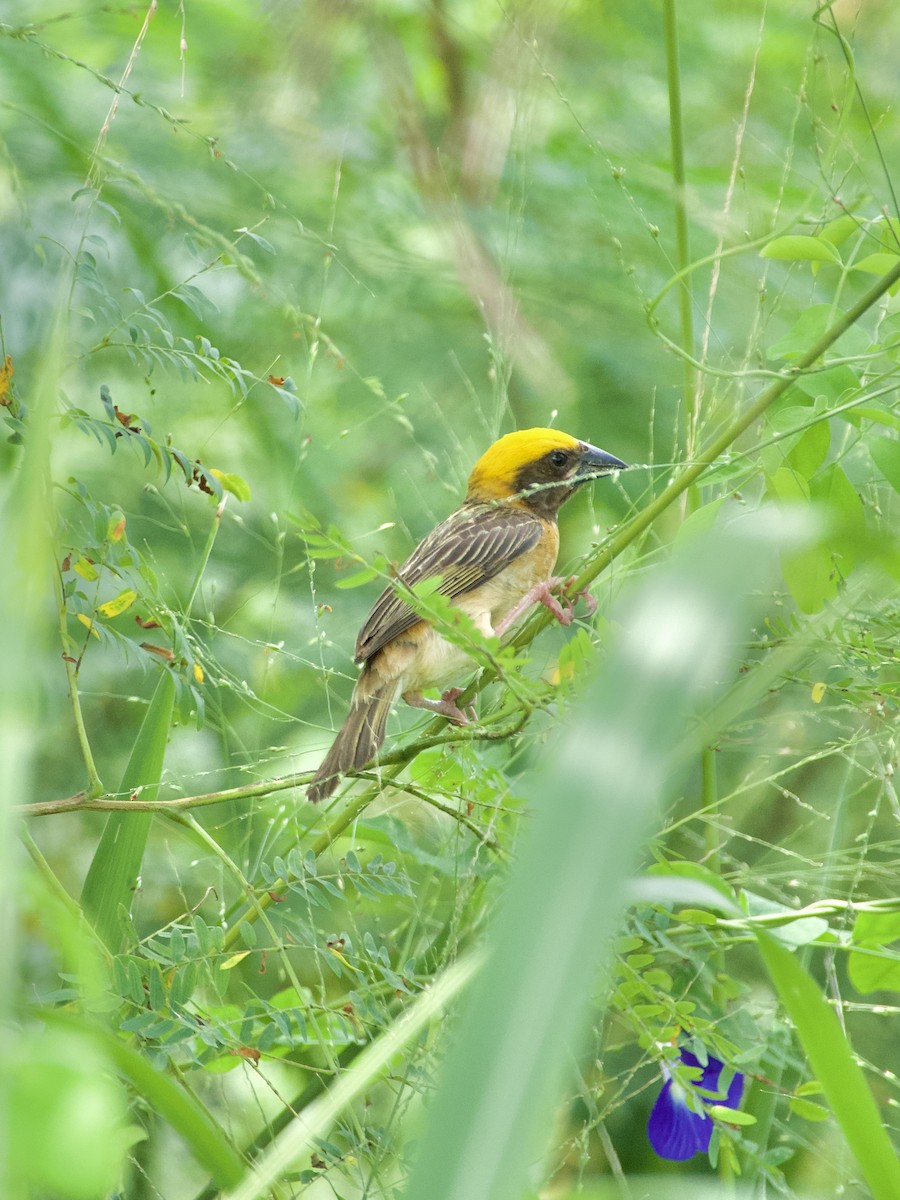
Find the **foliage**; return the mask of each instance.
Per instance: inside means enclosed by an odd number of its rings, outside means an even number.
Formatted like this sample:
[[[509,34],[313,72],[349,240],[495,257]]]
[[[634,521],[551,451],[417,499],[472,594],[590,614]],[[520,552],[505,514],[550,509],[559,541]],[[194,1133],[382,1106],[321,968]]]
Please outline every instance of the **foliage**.
[[[4,687],[0,700],[0,903],[6,916],[0,963],[0,1193],[13,1199],[336,1197],[593,1197],[651,1176],[654,1197],[676,1196],[680,1169],[653,1156],[645,1124],[664,1078],[691,1092],[682,1055],[745,1075],[742,1112],[713,1106],[709,1154],[685,1168],[716,1194],[897,1196],[899,914],[896,788],[900,215],[895,199],[897,14],[888,5],[599,5],[347,4],[63,6],[17,0],[0,21],[0,369]],[[508,428],[554,423],[638,465],[587,490],[563,511],[561,569],[601,602],[565,631],[537,612],[501,647],[427,593],[414,602],[471,654],[478,721],[463,729],[398,710],[381,761],[315,810],[302,792],[347,708],[355,631],[395,563],[457,503],[477,453]]]

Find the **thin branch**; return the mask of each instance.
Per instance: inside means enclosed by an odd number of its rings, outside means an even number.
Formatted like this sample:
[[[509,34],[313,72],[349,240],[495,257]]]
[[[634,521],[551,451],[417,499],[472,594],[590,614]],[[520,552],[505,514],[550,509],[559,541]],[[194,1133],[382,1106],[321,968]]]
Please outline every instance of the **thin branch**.
[[[13,806],[13,811],[22,816],[44,816],[79,811],[175,812],[233,801],[260,798],[283,791],[307,787],[316,773],[310,769],[254,783],[206,793],[145,802],[137,796],[109,793],[93,798],[83,790],[63,799]],[[379,767],[402,767],[423,751],[437,746],[464,741],[501,741],[516,735],[522,728],[530,712],[530,707],[527,712],[517,713],[514,720],[501,724],[493,717],[484,724],[462,729],[454,727],[450,731],[441,717],[429,725],[443,731],[424,735],[401,747],[378,756]],[[371,769],[365,768],[357,772],[347,772],[347,780],[371,779]]]

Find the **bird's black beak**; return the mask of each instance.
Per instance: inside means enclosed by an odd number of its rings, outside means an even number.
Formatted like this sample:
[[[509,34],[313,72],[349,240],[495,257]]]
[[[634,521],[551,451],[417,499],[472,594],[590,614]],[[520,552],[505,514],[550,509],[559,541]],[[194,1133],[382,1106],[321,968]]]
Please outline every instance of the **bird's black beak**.
[[[580,461],[573,478],[578,479],[587,479],[615,471],[627,469],[627,464],[611,454],[590,444],[582,442]]]

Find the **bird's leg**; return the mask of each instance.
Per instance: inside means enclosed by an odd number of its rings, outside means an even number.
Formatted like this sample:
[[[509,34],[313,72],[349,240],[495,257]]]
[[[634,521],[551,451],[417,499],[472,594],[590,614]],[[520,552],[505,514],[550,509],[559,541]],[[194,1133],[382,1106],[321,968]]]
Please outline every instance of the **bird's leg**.
[[[470,716],[456,705],[455,701],[464,689],[454,688],[444,693],[440,700],[431,700],[426,698],[419,692],[411,691],[403,694],[404,701],[411,706],[421,708],[445,716],[455,724],[462,726],[469,724]],[[469,712],[471,719],[475,719],[474,706],[469,706]]]
[[[574,617],[574,603],[579,597],[583,597],[588,607],[588,616],[596,612],[597,604],[596,598],[586,590],[579,592],[571,603],[562,604],[552,591],[560,586],[567,588],[574,582],[575,576],[566,579],[559,577],[554,577],[534,585],[496,626],[494,631],[496,636],[502,636],[520,616],[535,604],[539,603],[545,606],[560,623],[566,626],[570,625]]]

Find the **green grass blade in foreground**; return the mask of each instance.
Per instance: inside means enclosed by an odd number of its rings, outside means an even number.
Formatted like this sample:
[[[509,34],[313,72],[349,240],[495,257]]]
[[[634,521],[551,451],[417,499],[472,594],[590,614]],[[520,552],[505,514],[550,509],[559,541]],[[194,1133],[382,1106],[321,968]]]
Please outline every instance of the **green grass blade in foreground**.
[[[123,913],[130,910],[152,817],[150,813],[115,812],[110,814],[87,874],[82,894],[82,903],[86,914],[107,946],[114,951],[119,949],[124,930]],[[160,782],[175,696],[175,685],[170,672],[166,670],[161,675],[138,734],[120,786],[120,791],[125,795],[140,789],[142,798],[155,799]]]
[[[795,1028],[808,1060],[865,1178],[875,1200],[896,1200],[900,1195],[900,1163],[885,1130],[875,1101],[833,1010],[814,981],[799,963],[794,955],[769,934],[759,931],[756,936],[764,963]]]
[[[30,417],[27,441],[22,448],[6,446],[0,473],[0,559],[3,585],[0,589],[0,658],[3,664],[3,686],[0,690],[0,1060],[4,1065],[0,1072],[0,1196],[15,1196],[15,1185],[11,1176],[13,1102],[10,1065],[20,1033],[13,1023],[21,965],[19,958],[22,859],[17,842],[19,821],[11,806],[31,800],[36,752],[46,719],[46,700],[41,695],[45,667],[36,663],[48,663],[52,636],[47,619],[47,597],[53,561],[48,531],[52,526],[52,491],[48,484],[52,416],[64,355],[63,322],[52,315],[29,399]]]
[[[619,921],[625,887],[660,804],[677,784],[674,761],[684,759],[686,719],[711,699],[728,671],[729,654],[747,627],[748,596],[758,590],[774,556],[775,523],[759,517],[736,522],[679,549],[672,561],[626,595],[612,624],[620,630],[600,676],[576,712],[572,727],[528,790],[535,812],[490,939],[489,957],[453,1041],[439,1090],[433,1100],[406,1195],[407,1200],[522,1200],[528,1166],[540,1158],[569,1054],[576,1049],[587,1001]]]
[[[147,1105],[165,1119],[190,1147],[197,1160],[222,1187],[233,1186],[244,1174],[244,1164],[238,1153],[200,1105],[181,1085],[153,1067],[142,1054],[128,1045],[117,1035],[93,1023],[61,1010],[49,1009],[42,1014],[43,1019],[68,1030],[82,1032],[90,1037],[121,1076],[125,1078]]]
[[[315,1146],[316,1140],[325,1137],[344,1108],[381,1077],[386,1067],[433,1020],[443,1015],[445,1009],[467,985],[482,961],[479,955],[471,954],[448,967],[404,1012],[396,1022],[360,1054],[356,1062],[324,1093],[307,1106],[265,1152],[243,1183],[227,1195],[226,1200],[255,1200],[268,1194],[271,1186],[300,1155]]]

